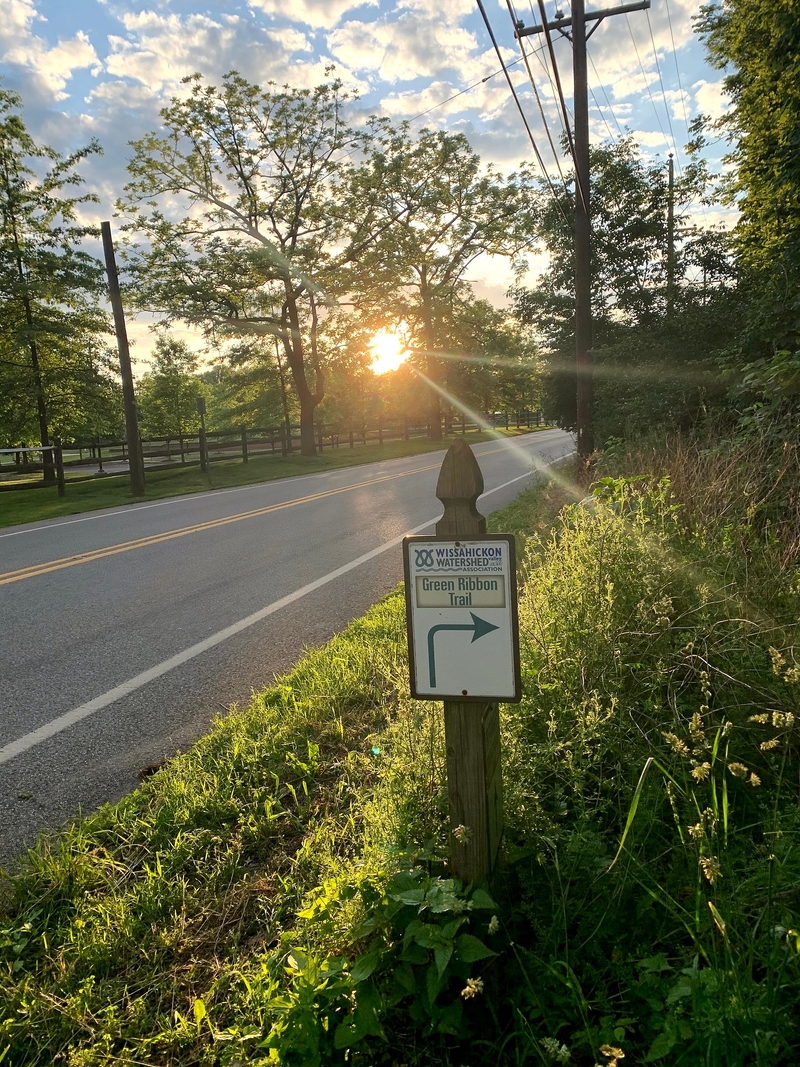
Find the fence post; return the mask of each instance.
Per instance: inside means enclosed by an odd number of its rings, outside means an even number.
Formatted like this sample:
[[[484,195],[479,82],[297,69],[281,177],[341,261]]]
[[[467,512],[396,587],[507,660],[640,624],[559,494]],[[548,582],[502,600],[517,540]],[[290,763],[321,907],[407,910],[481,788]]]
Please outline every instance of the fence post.
[[[58,497],[65,497],[65,476],[64,472],[62,448],[60,438],[56,438],[54,451],[56,472],[57,487]]]
[[[354,447],[354,433],[351,427],[349,434],[349,447],[352,448]]]
[[[242,457],[243,463],[248,463],[248,454],[247,433],[246,429],[241,432],[241,437]]]
[[[102,458],[102,451],[100,442],[100,438],[98,437],[97,451],[98,467],[98,473],[103,474],[104,472]]]
[[[500,746],[499,707],[497,703],[476,703],[444,701],[446,751],[451,833],[451,871],[454,876],[470,883],[489,874],[496,860],[502,833],[502,792]],[[442,463],[435,494],[444,506],[444,514],[435,527],[437,536],[466,538],[486,535],[486,518],[477,511],[476,502],[484,487],[482,473],[472,450],[463,440],[456,438]]]
[[[320,452],[323,450],[323,426],[321,422],[318,426],[317,434],[318,442],[318,448]]]
[[[383,443],[383,430],[382,425],[383,424],[379,423],[378,428],[378,436],[379,444],[382,445]]]
[[[409,439],[409,432],[408,417],[404,415],[404,420],[403,439],[408,442]]]

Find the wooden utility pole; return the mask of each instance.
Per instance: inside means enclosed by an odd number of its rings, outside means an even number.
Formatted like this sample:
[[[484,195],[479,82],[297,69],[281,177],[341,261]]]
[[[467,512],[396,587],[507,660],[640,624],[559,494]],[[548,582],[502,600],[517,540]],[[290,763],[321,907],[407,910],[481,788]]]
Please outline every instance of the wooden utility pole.
[[[574,275],[575,279],[576,403],[577,444],[579,457],[586,461],[593,451],[593,380],[591,346],[592,341],[591,286],[591,250],[589,131],[588,113],[587,40],[605,17],[650,8],[650,0],[639,0],[609,10],[585,11],[585,0],[571,0],[571,15],[530,27],[518,22],[515,33],[517,38],[545,32],[553,61],[550,33],[555,30],[573,42],[573,62],[574,160],[576,178]],[[587,23],[594,23],[587,34]],[[543,2],[539,10],[544,13]]]
[[[134,388],[128,341],[111,230],[110,222],[101,222],[101,230],[108,281],[116,332],[122,382],[129,464],[131,492],[133,496],[144,496],[144,466],[138,427]]]
[[[667,223],[668,248],[667,259],[667,316],[671,321],[674,310],[675,260],[674,194],[674,167],[673,154],[670,152],[668,164],[668,190]]]
[[[495,864],[502,834],[502,793],[499,712],[499,704],[444,701],[444,714],[451,835],[451,871],[454,876],[466,882],[473,882],[488,875]],[[476,502],[484,488],[482,473],[471,448],[459,437],[450,446],[442,465],[435,494],[444,506],[444,514],[436,525],[436,535],[442,537],[478,537],[486,534],[486,518],[477,511]]]

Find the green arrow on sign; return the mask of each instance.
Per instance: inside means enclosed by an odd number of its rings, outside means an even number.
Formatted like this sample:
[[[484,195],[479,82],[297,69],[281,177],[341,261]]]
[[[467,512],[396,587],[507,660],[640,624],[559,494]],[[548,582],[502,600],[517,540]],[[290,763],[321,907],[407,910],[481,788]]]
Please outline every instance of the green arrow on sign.
[[[482,619],[471,612],[472,624],[442,624],[432,627],[428,634],[428,643],[430,682],[431,689],[436,687],[436,677],[434,643],[435,634],[440,631],[473,631],[472,643],[499,627]]]

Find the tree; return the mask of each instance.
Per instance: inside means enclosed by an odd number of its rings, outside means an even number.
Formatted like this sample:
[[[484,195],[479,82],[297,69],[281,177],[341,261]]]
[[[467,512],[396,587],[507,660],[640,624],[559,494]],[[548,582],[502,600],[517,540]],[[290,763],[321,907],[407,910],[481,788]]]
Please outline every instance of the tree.
[[[280,345],[276,337],[254,337],[237,341],[227,347],[216,359],[213,371],[204,373],[203,379],[209,387],[213,404],[209,413],[209,423],[214,429],[250,427],[270,427],[289,420],[294,411],[286,385]]]
[[[740,319],[728,233],[718,230],[699,230],[690,225],[690,204],[704,193],[709,177],[703,165],[694,158],[674,184],[676,243],[673,257],[675,285],[669,288],[668,184],[666,166],[643,160],[634,141],[629,137],[591,149],[593,355],[595,379],[595,418],[598,440],[644,429],[657,422],[681,423],[706,406],[710,395],[722,393],[715,358],[730,344]],[[510,293],[517,318],[532,328],[547,352],[549,368],[545,412],[566,428],[575,429],[573,235],[565,229],[559,205],[542,185],[541,238],[550,255],[548,267],[534,287],[514,287]]]
[[[14,432],[26,438],[34,424],[42,447],[51,445],[51,405],[58,392],[69,394],[80,408],[80,383],[87,380],[83,353],[95,349],[108,328],[107,317],[98,304],[103,274],[101,263],[80,249],[81,239],[96,232],[76,221],[79,205],[98,200],[93,194],[65,195],[65,189],[82,184],[75,168],[87,155],[100,151],[96,142],[65,157],[33,142],[17,112],[21,105],[18,95],[0,89],[0,328],[4,386],[11,390],[13,412],[8,413]],[[55,480],[51,452],[44,451],[44,472],[47,483]],[[70,424],[62,417],[61,426]]]
[[[430,383],[430,420],[432,436],[440,436],[440,393],[443,375],[439,353],[447,353],[461,309],[472,300],[472,290],[466,277],[470,267],[482,255],[519,258],[532,244],[537,213],[533,180],[526,168],[503,179],[491,166],[484,168],[464,135],[425,130],[413,138],[406,123],[396,130],[382,122],[373,122],[374,143],[362,164],[351,169],[340,190],[345,212],[352,217],[369,205],[377,237],[346,265],[349,278],[345,287],[358,311],[375,328],[405,322],[412,346],[419,351]]]
[[[139,402],[143,431],[150,436],[182,437],[197,430],[199,423],[196,402],[202,391],[201,383],[195,375],[198,367],[198,358],[184,342],[162,334],[158,339],[153,351],[153,369],[141,378],[139,385]]]
[[[163,136],[153,133],[133,144],[134,156],[128,167],[132,176],[119,207],[129,215],[129,227],[148,242],[131,260],[137,305],[160,314],[167,320],[200,324],[210,334],[265,333],[279,337],[292,376],[300,407],[301,451],[314,455],[313,412],[324,396],[324,371],[318,344],[319,322],[339,285],[342,264],[356,257],[370,237],[373,218],[368,206],[345,219],[332,196],[332,179],[347,158],[347,148],[364,140],[345,125],[341,113],[347,98],[336,80],[310,90],[258,88],[233,71],[224,78],[222,88],[206,85],[199,74],[187,79],[188,96],[162,110]]]
[[[736,233],[736,246],[750,307],[751,341],[764,342],[773,350],[800,346],[800,116],[800,80],[797,73],[800,56],[800,17],[794,0],[725,0],[702,8],[697,27],[705,41],[711,62],[728,73],[723,84],[733,106],[714,126],[728,135],[733,147],[727,161],[735,167],[727,193],[742,215]]]

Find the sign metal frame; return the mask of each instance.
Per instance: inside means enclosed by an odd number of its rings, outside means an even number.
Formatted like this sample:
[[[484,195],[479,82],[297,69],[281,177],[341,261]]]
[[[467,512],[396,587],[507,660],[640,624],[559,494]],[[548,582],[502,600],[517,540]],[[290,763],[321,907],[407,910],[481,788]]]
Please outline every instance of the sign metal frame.
[[[411,696],[415,699],[427,701],[454,701],[479,704],[495,702],[518,703],[522,695],[518,621],[516,569],[516,544],[514,535],[499,533],[487,535],[466,535],[459,537],[448,535],[418,535],[405,537],[402,542],[410,683]],[[414,630],[414,611],[423,609],[412,609],[412,597],[410,553],[412,545],[429,544],[449,544],[458,547],[463,544],[497,543],[502,541],[508,545],[508,586],[513,664],[514,695],[488,695],[472,696],[461,691],[454,693],[419,693],[416,686],[416,666]],[[497,628],[490,624],[489,630]],[[464,629],[472,629],[465,624]]]

